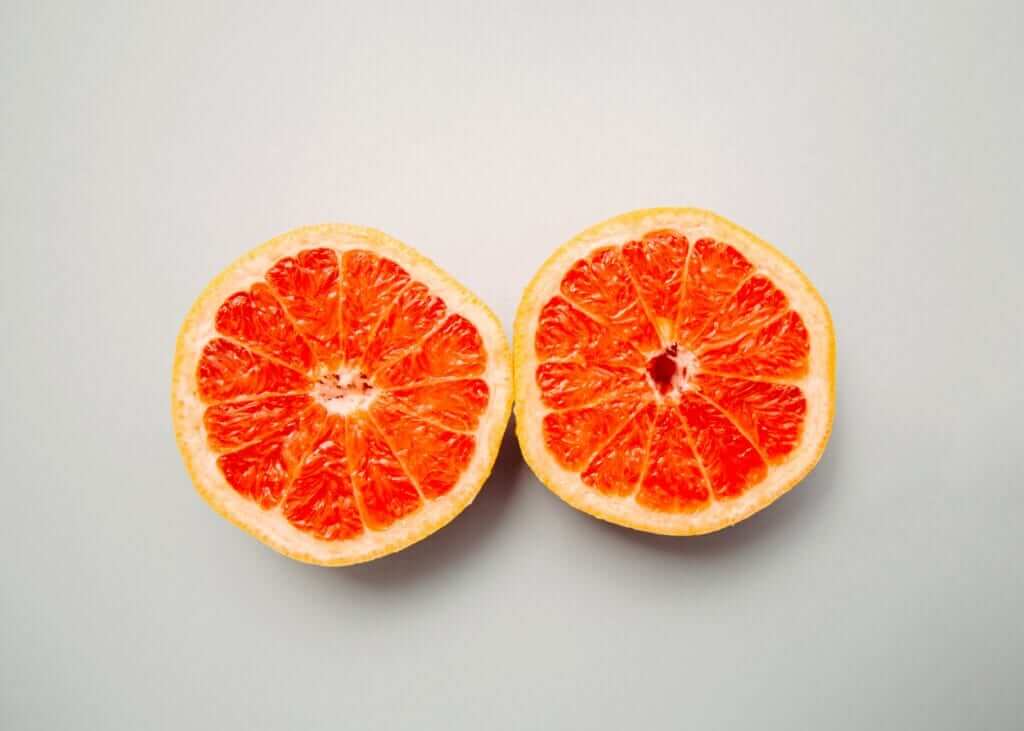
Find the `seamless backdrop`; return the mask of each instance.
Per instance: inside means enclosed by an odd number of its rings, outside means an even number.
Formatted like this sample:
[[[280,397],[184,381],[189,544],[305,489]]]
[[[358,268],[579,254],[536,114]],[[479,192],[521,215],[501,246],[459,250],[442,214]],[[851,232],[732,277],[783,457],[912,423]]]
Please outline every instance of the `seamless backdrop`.
[[[1006,729],[1021,723],[1024,646],[1021,530],[1022,381],[1020,171],[1024,164],[1024,62],[1021,3],[451,3],[218,3],[4,2],[0,8],[0,191],[3,522],[0,547],[0,728],[271,728],[598,729],[665,728]],[[653,204],[711,207],[781,247],[808,273],[831,305],[838,337],[838,407],[833,441],[814,475],[778,503],[734,529],[699,539],[659,538],[604,525],[564,506],[532,477],[510,437],[479,500],[443,532],[396,556],[349,570],[316,569],[279,557],[214,515],[193,492],[173,444],[168,395],[174,334],[205,282],[239,254],[289,227],[326,220],[379,227],[419,248],[490,302],[509,330],[521,289],[551,249],[594,221]]]

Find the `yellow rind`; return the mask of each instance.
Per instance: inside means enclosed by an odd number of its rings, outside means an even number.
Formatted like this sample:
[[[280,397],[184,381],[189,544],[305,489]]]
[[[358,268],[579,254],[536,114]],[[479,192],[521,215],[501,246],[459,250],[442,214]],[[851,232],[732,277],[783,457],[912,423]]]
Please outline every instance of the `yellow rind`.
[[[293,239],[298,240],[309,234],[333,234],[342,238],[357,239],[371,249],[398,250],[402,259],[399,263],[414,262],[430,270],[439,279],[456,291],[495,326],[501,334],[497,351],[488,354],[507,369],[509,380],[513,382],[511,354],[500,321],[490,308],[473,293],[420,252],[376,229],[346,224],[320,224],[297,228],[273,238],[238,258],[211,281],[192,305],[177,336],[172,372],[171,409],[176,439],[187,471],[198,494],[214,511],[239,528],[279,553],[301,562],[315,565],[335,567],[363,563],[398,551],[429,536],[446,525],[472,503],[492,471],[512,409],[514,387],[509,390],[499,413],[502,428],[494,430],[487,444],[477,446],[486,450],[485,468],[460,501],[452,504],[451,509],[432,520],[417,524],[414,530],[396,541],[385,541],[375,548],[357,556],[334,560],[321,560],[307,552],[292,550],[260,528],[258,523],[241,520],[226,507],[198,470],[192,453],[186,444],[182,402],[177,396],[184,379],[195,377],[184,369],[187,336],[199,325],[199,313],[205,309],[218,287],[244,266],[257,260],[267,251],[272,250]],[[416,520],[414,514],[402,520]]]
[[[569,505],[596,518],[639,531],[675,536],[702,535],[734,525],[766,507],[796,486],[814,469],[824,452],[832,430],[835,408],[835,389],[836,343],[833,322],[827,304],[804,272],[778,249],[751,232],[723,217],[708,210],[689,207],[658,207],[633,211],[610,218],[583,231],[556,249],[538,270],[525,289],[517,310],[513,336],[516,434],[525,460],[542,484]],[[548,269],[579,243],[595,237],[605,229],[624,224],[637,223],[659,215],[702,217],[727,230],[733,231],[759,246],[798,275],[821,309],[828,332],[827,372],[829,401],[826,426],[813,455],[783,487],[773,494],[755,502],[739,513],[720,520],[710,520],[694,525],[690,519],[681,528],[666,524],[664,513],[648,510],[633,511],[636,517],[587,505],[572,495],[554,474],[548,471],[535,456],[534,449],[546,449],[543,445],[532,445],[527,432],[530,414],[524,412],[526,379],[532,377],[527,372],[526,360],[533,347],[527,336],[530,324],[536,319],[543,304],[537,290]],[[645,513],[658,516],[658,520],[644,518]]]

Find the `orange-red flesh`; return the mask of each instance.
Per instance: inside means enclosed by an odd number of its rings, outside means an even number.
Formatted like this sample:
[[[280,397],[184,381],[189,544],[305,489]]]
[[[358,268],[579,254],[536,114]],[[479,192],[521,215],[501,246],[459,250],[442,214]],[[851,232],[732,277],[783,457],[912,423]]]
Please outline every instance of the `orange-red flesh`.
[[[659,229],[624,245],[600,247],[568,267],[557,293],[541,307],[533,345],[539,362],[533,376],[547,411],[542,424],[545,447],[562,467],[579,473],[584,484],[607,495],[630,499],[653,511],[698,512],[715,501],[735,499],[765,479],[772,465],[785,459],[800,442],[807,406],[803,392],[794,382],[808,370],[809,336],[800,315],[790,307],[785,294],[732,246],[707,237],[692,243],[679,232]]]
[[[476,448],[475,429],[490,400],[488,386],[481,378],[487,361],[477,327],[462,316],[450,314],[444,301],[392,260],[361,248],[339,254],[328,248],[314,248],[277,260],[259,281],[225,299],[215,315],[216,335],[204,345],[196,371],[197,391],[206,406],[203,422],[209,447],[217,454],[217,465],[231,488],[266,509],[277,508],[294,527],[324,541],[342,541],[388,527],[450,491],[468,466]]]

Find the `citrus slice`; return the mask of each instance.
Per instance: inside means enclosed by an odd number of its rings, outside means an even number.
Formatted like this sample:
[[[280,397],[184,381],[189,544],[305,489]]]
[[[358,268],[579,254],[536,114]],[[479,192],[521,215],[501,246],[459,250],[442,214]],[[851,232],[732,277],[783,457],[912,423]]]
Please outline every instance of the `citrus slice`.
[[[324,565],[350,565],[393,552],[427,536],[450,521],[473,500],[493,466],[511,408],[511,362],[503,330],[493,314],[476,297],[416,251],[377,231],[348,225],[322,225],[298,229],[274,239],[242,257],[212,281],[192,307],[178,337],[173,371],[172,412],[178,444],[197,491],[217,512],[277,551],[302,561]]]
[[[807,475],[822,455],[830,433],[834,409],[834,334],[827,306],[809,281],[791,261],[749,232],[710,212],[682,207],[631,212],[588,229],[558,249],[539,270],[523,295],[515,324],[516,431],[526,460],[543,483],[570,505],[604,520],[641,530],[672,535],[703,534],[736,523],[771,503]]]

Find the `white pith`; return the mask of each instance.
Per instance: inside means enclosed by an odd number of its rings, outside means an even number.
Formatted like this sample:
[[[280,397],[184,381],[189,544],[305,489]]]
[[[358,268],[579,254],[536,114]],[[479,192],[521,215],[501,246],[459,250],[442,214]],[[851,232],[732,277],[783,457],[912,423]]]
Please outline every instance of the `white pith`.
[[[406,246],[378,231],[354,226],[329,224],[302,228],[280,236],[239,259],[214,280],[192,308],[178,338],[172,388],[172,407],[177,439],[198,491],[218,512],[276,550],[303,561],[326,565],[343,565],[364,561],[392,552],[425,537],[447,523],[473,500],[493,465],[509,415],[512,383],[510,360],[504,332],[494,315],[476,298],[426,258]],[[479,330],[487,355],[487,365],[481,377],[489,387],[489,400],[475,433],[476,447],[470,462],[455,486],[443,497],[424,501],[421,508],[381,531],[366,529],[358,538],[326,542],[291,525],[277,508],[266,510],[234,490],[226,481],[216,463],[219,454],[208,447],[202,418],[207,405],[198,396],[195,374],[202,349],[215,335],[214,315],[225,298],[262,280],[266,271],[280,258],[317,246],[333,249],[339,254],[351,249],[365,249],[393,260],[445,302],[448,314],[461,314]],[[366,407],[374,392],[356,397],[347,396],[329,409],[342,414]]]
[[[343,366],[335,371],[327,371],[317,375],[312,393],[315,400],[323,406],[328,413],[343,416],[368,409],[379,393],[357,369]]]
[[[681,394],[686,391],[694,389],[692,380],[700,371],[697,355],[676,345],[678,351],[675,357],[675,368],[667,389],[664,393],[655,382],[649,371],[645,374],[645,378],[651,390],[656,402],[664,402],[679,403]]]
[[[605,520],[651,532],[680,535],[704,533],[736,523],[778,498],[814,466],[830,433],[833,405],[834,338],[830,316],[817,292],[795,265],[751,233],[709,212],[696,209],[651,209],[621,216],[587,230],[554,253],[530,285],[520,305],[516,322],[516,424],[524,457],[541,479],[567,503]],[[540,308],[559,292],[563,276],[575,262],[603,246],[620,246],[657,229],[670,229],[685,235],[692,246],[700,238],[711,238],[733,246],[749,260],[757,272],[770,278],[787,297],[790,307],[800,315],[811,338],[807,375],[786,382],[799,386],[808,400],[801,441],[782,463],[773,464],[766,478],[739,497],[712,501],[709,506],[695,513],[675,513],[652,510],[638,504],[633,497],[608,496],[581,481],[580,473],[563,468],[544,446],[542,419],[551,410],[543,404],[534,374],[539,363],[534,346]]]

